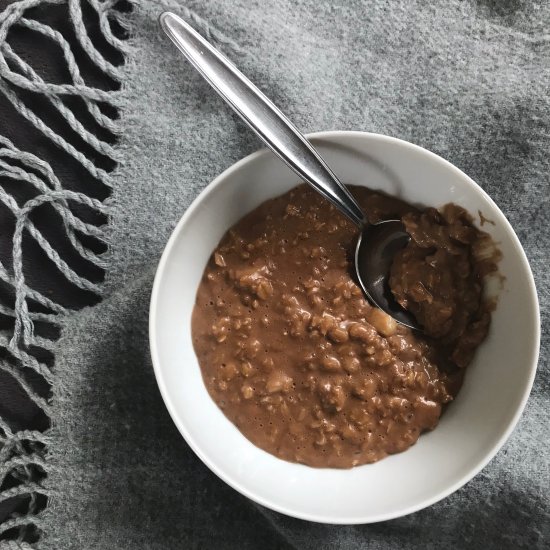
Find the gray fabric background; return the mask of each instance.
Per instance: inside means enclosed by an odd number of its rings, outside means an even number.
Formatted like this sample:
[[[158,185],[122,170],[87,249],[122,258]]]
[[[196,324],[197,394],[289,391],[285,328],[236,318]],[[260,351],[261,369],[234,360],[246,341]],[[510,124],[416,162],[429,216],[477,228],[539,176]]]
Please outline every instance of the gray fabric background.
[[[118,147],[125,161],[113,175],[115,209],[110,224],[110,268],[105,301],[76,314],[66,326],[57,350],[54,424],[51,434],[49,487],[57,493],[44,514],[45,546],[53,548],[316,548],[544,548],[550,536],[548,392],[549,233],[547,215],[550,206],[549,163],[550,4],[518,0],[352,1],[307,0],[267,2],[259,0],[191,1],[184,4],[236,44],[223,49],[305,131],[340,129],[380,132],[412,141],[442,155],[469,174],[492,196],[514,226],[526,250],[536,277],[543,315],[543,346],[535,386],[521,421],[503,450],[474,480],[442,502],[410,516],[381,524],[352,527],[324,526],[291,519],[258,507],[219,481],[191,452],[173,425],[158,393],[149,358],[147,320],[149,295],[156,265],[171,230],[198,192],[225,168],[260,145],[158,31],[156,20],[165,3],[142,0],[130,16],[133,51],[127,60],[120,103],[122,136]]]

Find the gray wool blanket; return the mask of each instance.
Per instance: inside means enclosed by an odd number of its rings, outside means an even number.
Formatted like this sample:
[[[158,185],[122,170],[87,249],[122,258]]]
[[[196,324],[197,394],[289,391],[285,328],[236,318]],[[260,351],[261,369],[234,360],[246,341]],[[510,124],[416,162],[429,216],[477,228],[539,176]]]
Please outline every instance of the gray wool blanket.
[[[40,483],[49,503],[31,520],[40,528],[39,548],[218,549],[441,549],[545,548],[550,544],[549,312],[550,112],[550,4],[544,1],[510,0],[343,0],[191,0],[187,2],[140,0],[129,13],[115,15],[129,30],[129,39],[115,44],[124,54],[124,64],[116,69],[102,68],[122,85],[120,92],[104,94],[73,80],[71,90],[51,87],[42,91],[57,99],[72,92],[94,105],[102,99],[117,107],[120,117],[115,123],[118,141],[103,152],[118,162],[114,171],[95,174],[112,190],[109,198],[89,206],[104,212],[109,222],[101,230],[109,249],[97,259],[105,273],[105,282],[93,284],[102,301],[78,311],[57,311],[62,336],[50,345],[55,359],[48,375],[54,392],[43,405],[53,425],[44,435],[30,435],[46,477]],[[148,349],[148,305],[155,268],[172,229],[196,195],[220,172],[261,145],[159,31],[156,17],[166,8],[178,13],[225,52],[305,132],[334,129],[371,131],[402,138],[436,152],[466,172],[490,194],[515,228],[533,268],[542,310],[543,340],[537,378],[525,411],[510,439],[488,466],[462,489],[429,508],[397,520],[362,526],[329,526],[292,519],[260,507],[225,485],[203,465],[182,439],[166,411],[155,382]],[[16,264],[11,281],[21,299],[14,305],[14,331],[4,343],[25,364],[24,346],[33,340],[33,318],[25,309],[25,295]],[[66,2],[67,17],[78,18],[80,2]],[[59,191],[59,204],[66,217],[65,200],[87,201]],[[1,84],[6,87],[6,72],[3,68]]]

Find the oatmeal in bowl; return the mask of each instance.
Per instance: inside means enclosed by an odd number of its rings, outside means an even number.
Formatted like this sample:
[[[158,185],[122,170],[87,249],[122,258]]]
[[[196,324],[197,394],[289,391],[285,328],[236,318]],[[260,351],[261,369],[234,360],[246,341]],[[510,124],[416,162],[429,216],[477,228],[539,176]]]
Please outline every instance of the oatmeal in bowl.
[[[505,217],[481,188],[451,164],[424,149],[396,139],[357,132],[333,132],[314,135],[314,144],[375,220],[392,214],[402,218],[413,239],[395,260],[390,277],[392,297],[415,315],[426,329],[416,333],[396,323],[365,300],[349,268],[355,235],[353,227],[312,190],[297,185],[296,177],[265,149],[237,163],[208,186],[184,215],[167,244],[156,275],[151,302],[150,339],[153,364],[161,393],[175,424],[196,454],[224,481],[258,503],[294,517],[330,523],[365,523],[397,517],[428,506],[462,486],[493,457],[515,426],[527,398],[536,368],[539,333],[538,305],[531,273],[521,246]],[[498,263],[498,303],[486,299],[484,277],[495,268],[494,249],[488,243],[494,243],[503,256]]]
[[[353,252],[357,228],[312,188],[304,184],[268,201],[246,215],[226,233],[211,256],[198,289],[193,316],[193,342],[208,392],[224,413],[251,442],[280,458],[312,466],[348,468],[377,460],[410,447],[424,431],[434,429],[445,405],[455,397],[474,352],[487,335],[490,321],[489,302],[483,295],[484,277],[495,271],[498,250],[487,234],[474,227],[470,216],[456,204],[422,211],[398,199],[357,186],[351,189],[371,221],[402,218],[411,236],[410,244],[398,253],[391,269],[390,286],[397,301],[415,312],[425,329],[422,333],[401,325],[380,309],[368,303],[354,277]]]

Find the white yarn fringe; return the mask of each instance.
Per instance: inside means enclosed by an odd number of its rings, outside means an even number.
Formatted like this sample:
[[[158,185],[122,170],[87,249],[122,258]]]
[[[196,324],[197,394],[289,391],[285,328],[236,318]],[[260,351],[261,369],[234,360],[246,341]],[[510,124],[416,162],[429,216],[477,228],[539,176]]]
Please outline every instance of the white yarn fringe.
[[[96,152],[115,161],[119,160],[112,145],[98,138],[85,127],[63,100],[68,96],[77,96],[82,99],[89,114],[99,126],[117,135],[117,123],[100,110],[99,103],[113,104],[117,93],[88,86],[84,80],[68,40],[58,30],[24,15],[28,10],[41,5],[60,5],[64,7],[80,46],[93,64],[112,79],[120,80],[120,69],[104,58],[91,41],[84,23],[81,3],[85,2],[96,12],[99,22],[99,31],[109,44],[123,54],[127,52],[127,45],[113,34],[109,21],[121,22],[116,0],[22,0],[8,6],[0,15],[0,90],[16,110],[52,142],[79,162],[92,176],[108,186],[109,181],[107,172],[95,166],[92,160],[48,125],[37,110],[20,98],[21,90],[41,94],[79,137]],[[59,215],[63,230],[74,252],[95,266],[104,269],[105,264],[101,257],[82,243],[79,234],[103,240],[103,229],[80,219],[73,211],[74,204],[82,204],[100,214],[109,214],[108,206],[84,194],[65,189],[50,165],[30,152],[21,151],[7,138],[0,136],[0,176],[33,187],[34,196],[21,205],[0,184],[0,200],[15,218],[11,265],[4,265],[0,260],[0,280],[13,291],[14,301],[10,304],[0,302],[0,315],[13,319],[13,330],[0,330],[0,368],[19,384],[30,400],[48,416],[51,404],[27,382],[23,370],[31,369],[50,385],[53,381],[51,367],[39,361],[32,353],[33,348],[53,349],[53,341],[33,334],[35,321],[57,324],[67,309],[30,285],[25,279],[23,237],[32,238],[55,266],[61,278],[81,289],[100,295],[101,286],[80,275],[69,266],[55,246],[31,221],[32,212],[43,204],[50,204]],[[0,505],[17,498],[26,503],[24,512],[11,513],[0,525],[0,548],[26,549],[33,547],[27,541],[27,532],[30,527],[41,529],[38,502],[38,495],[50,496],[40,481],[47,473],[46,455],[48,435],[35,430],[13,430],[4,418],[0,418],[0,487],[9,479],[9,488],[0,491]],[[44,81],[27,61],[21,58],[8,43],[8,32],[15,27],[21,27],[56,45],[70,76],[70,83],[55,84]],[[32,311],[39,305],[42,312]]]

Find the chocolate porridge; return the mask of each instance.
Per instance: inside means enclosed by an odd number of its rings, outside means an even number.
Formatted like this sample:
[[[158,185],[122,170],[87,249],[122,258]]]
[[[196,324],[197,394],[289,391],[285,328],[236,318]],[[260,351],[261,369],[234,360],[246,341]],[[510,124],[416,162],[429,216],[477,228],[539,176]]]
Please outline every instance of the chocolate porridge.
[[[466,366],[487,334],[491,311],[483,296],[483,277],[495,268],[495,248],[488,235],[475,228],[469,215],[456,205],[420,210],[399,200],[361,187],[349,187],[372,222],[401,217],[413,239],[396,257],[390,273],[390,287],[397,301],[415,315],[425,332],[415,332],[395,322],[390,316],[368,303],[354,278],[353,251],[358,229],[312,188],[302,185],[257,207],[227,232],[212,255],[199,286],[192,321],[193,342],[208,392],[224,413],[252,443],[280,458],[313,466],[346,468],[375,461],[412,446],[423,431],[435,428],[444,407],[459,391]]]

